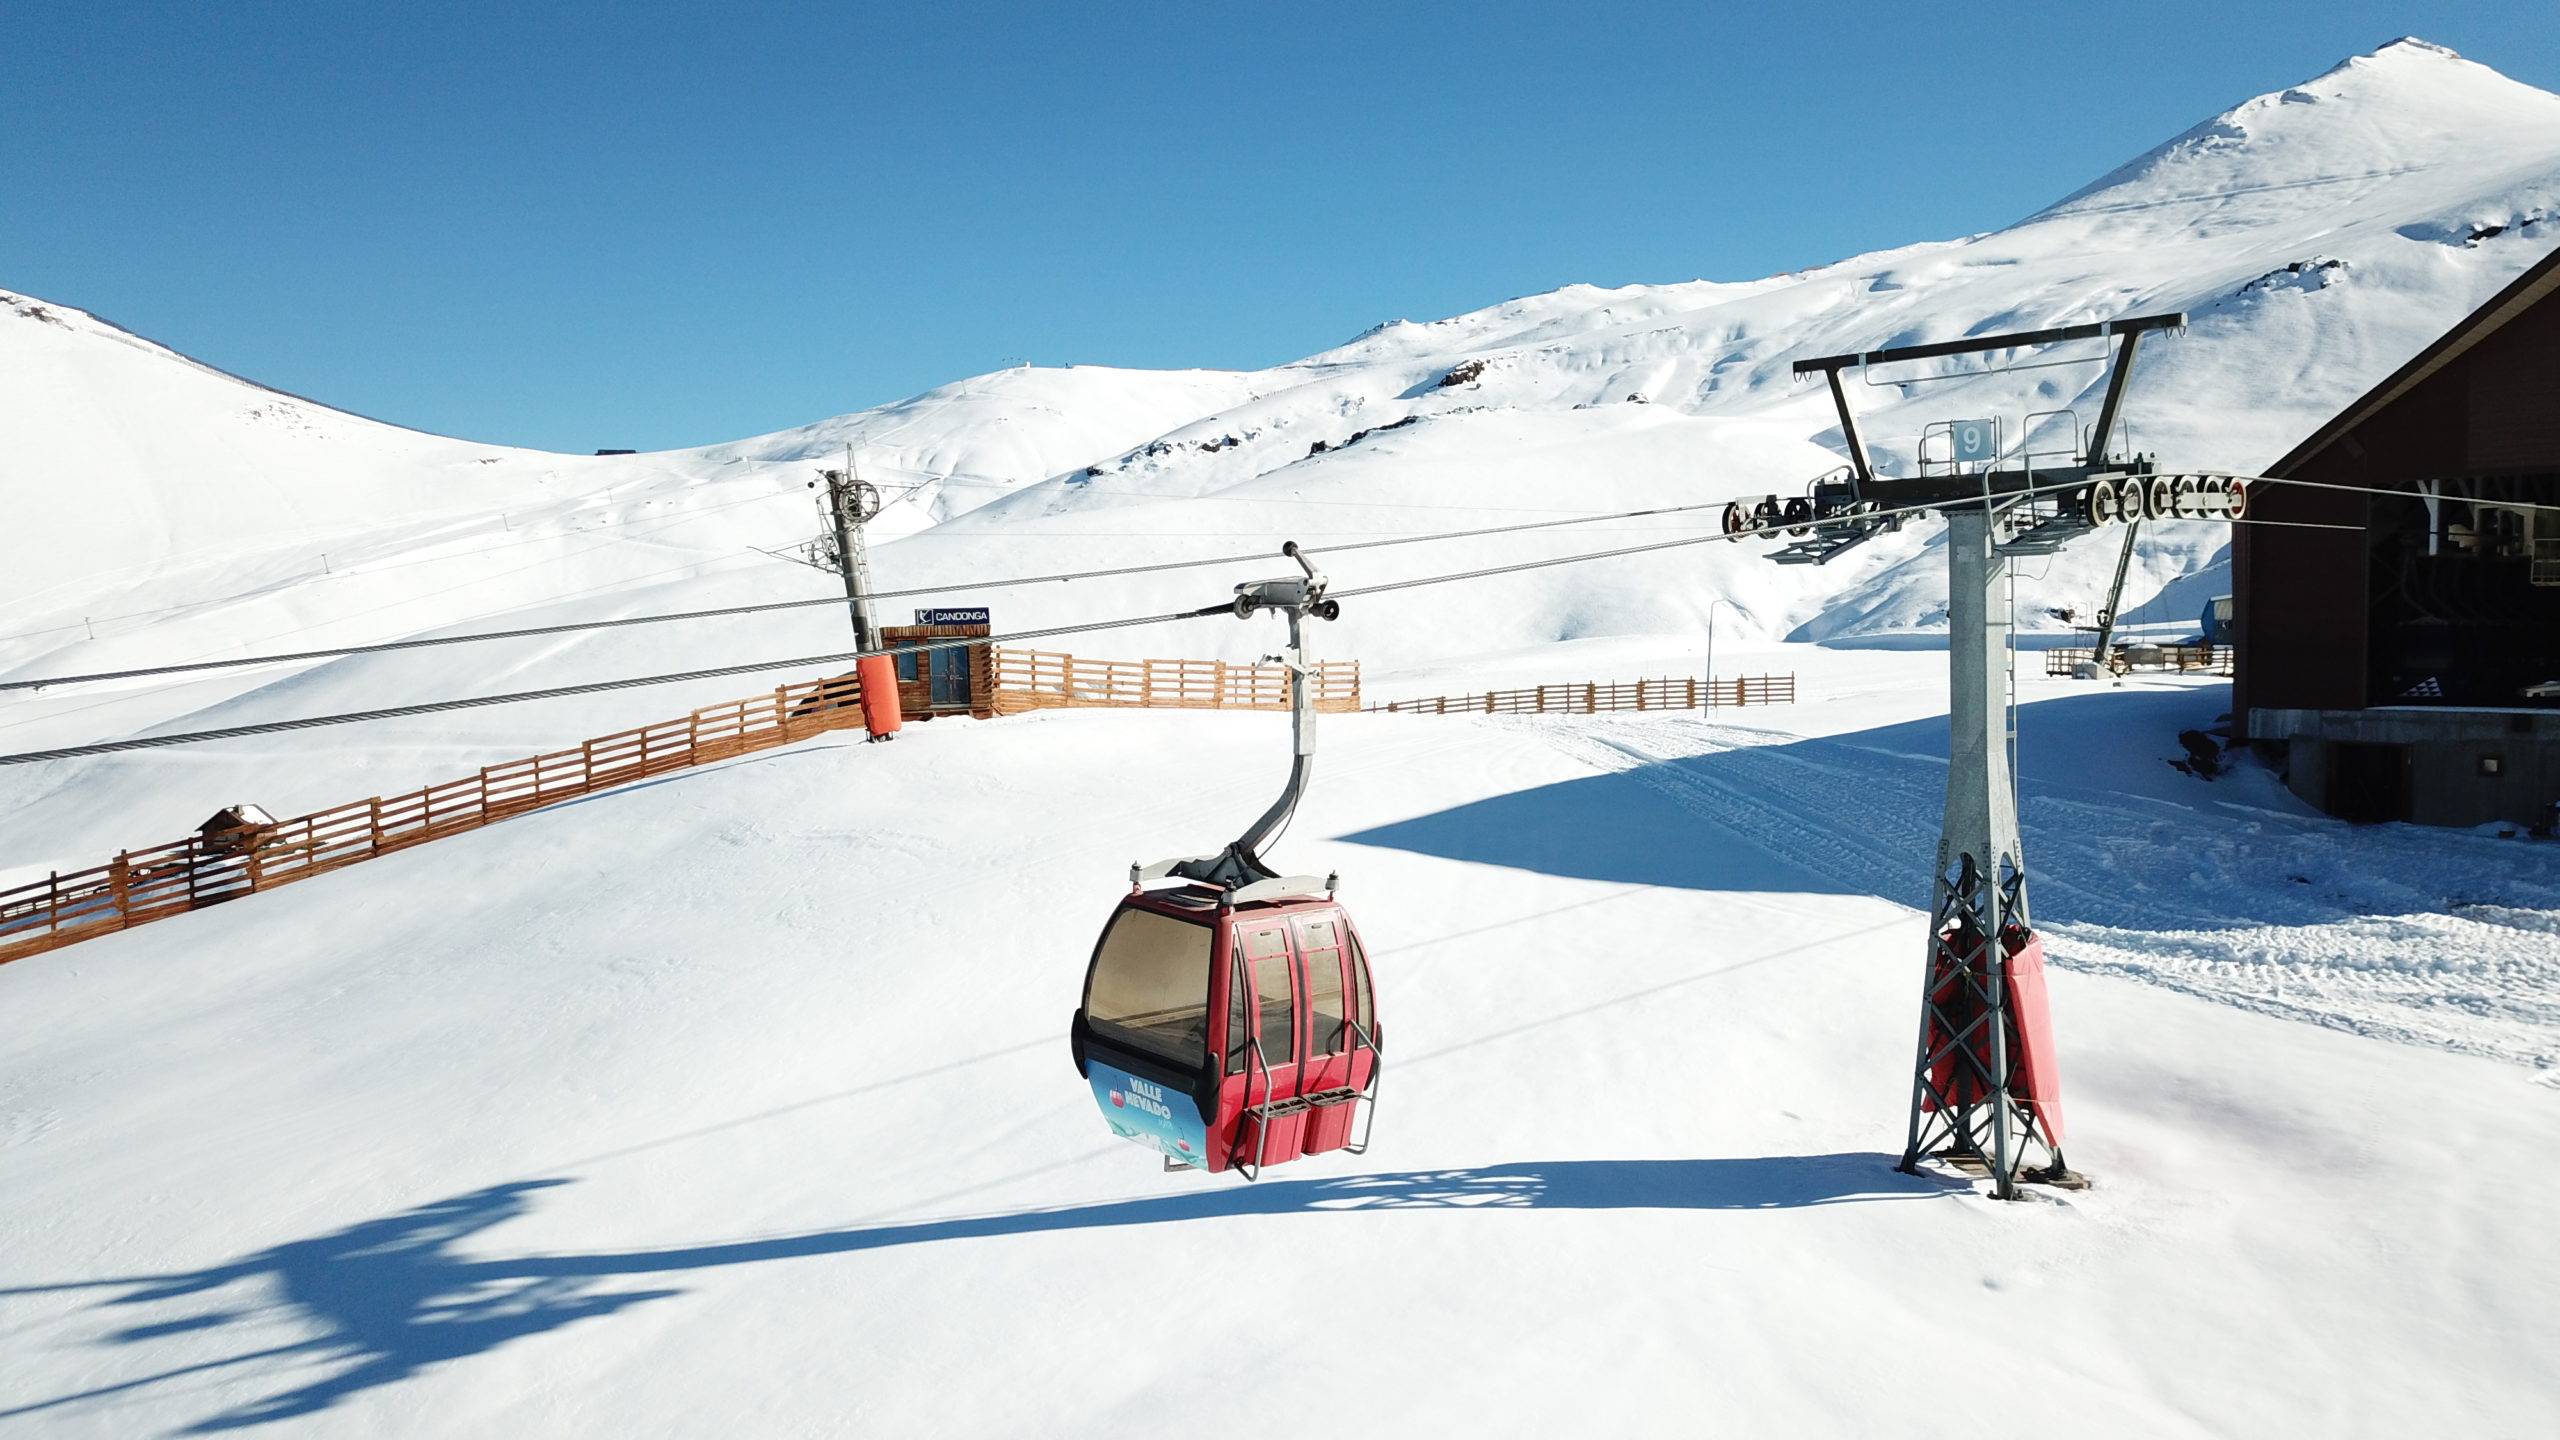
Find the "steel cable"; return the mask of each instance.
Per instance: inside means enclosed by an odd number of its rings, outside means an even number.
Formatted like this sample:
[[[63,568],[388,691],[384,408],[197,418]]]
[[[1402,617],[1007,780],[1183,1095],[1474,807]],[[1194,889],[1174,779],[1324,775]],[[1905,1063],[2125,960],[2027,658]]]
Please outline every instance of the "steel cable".
[[[369,654],[846,604],[844,597],[826,597],[405,640],[32,679],[0,681],[0,692]],[[1266,551],[992,580],[978,580],[873,592],[865,598],[879,600],[1166,572],[1268,559]],[[1399,537],[1324,547],[1329,554],[1697,512],[1729,505],[1730,499],[1693,504],[1581,515],[1568,518]],[[2266,485],[2289,485],[2403,496],[2410,491],[2210,472],[2190,472]],[[1729,536],[1719,534],[1532,563],[1519,568],[1534,568],[1669,548]],[[1342,592],[1349,596],[1443,581],[1431,580]],[[1880,516],[1943,508],[1929,503],[1870,513]],[[2073,485],[2002,493],[2007,497],[2039,495],[2077,486]],[[1503,573],[1500,567],[1456,578]],[[1729,533],[1735,537],[1764,533],[1753,529]],[[2305,522],[2254,522],[2301,525]]]
[[[503,694],[132,739],[0,756],[0,765],[23,764],[436,713],[761,672],[840,663],[874,657],[1101,632],[1195,618],[1236,614],[1231,603],[1201,609],[978,637],[964,637],[881,648],[796,657]]]
[[[521,702],[903,654],[1085,634],[1236,613],[1231,603],[1201,609],[992,635],[911,642],[898,646],[807,656],[455,700],[4,755],[0,765],[23,764]],[[1361,597],[1716,542],[1777,535],[1787,530],[1821,528],[1782,522],[1678,539],[1384,583],[1328,593],[1334,599]],[[1869,523],[1947,508],[1947,501],[1931,501],[1865,512],[1856,521]],[[1985,496],[2011,502],[2077,489],[2085,479]],[[1265,558],[1249,555],[1137,569],[1173,568]],[[2346,529],[2356,528],[2242,518],[2227,522]],[[2247,477],[2227,477],[2269,484],[2308,484],[2335,489],[2369,488]],[[1631,513],[1660,514],[1711,508],[1727,501]],[[1369,548],[1389,542],[1368,542],[1338,550]],[[1542,527],[1527,525],[1471,533]],[[2408,494],[2404,491],[2373,490],[2382,494]]]
[[[61,676],[0,681],[0,691],[30,690],[59,685],[142,678],[266,664],[275,664],[651,624],[848,604],[846,597],[832,596],[691,611],[336,647]],[[878,600],[1126,576],[1267,560],[1270,552],[1257,552],[994,580],[980,580],[871,592],[865,599]],[[1712,509],[1730,503],[1722,500],[1692,505],[1586,515],[1565,519],[1415,535],[1327,548],[1329,553],[1449,540]]]

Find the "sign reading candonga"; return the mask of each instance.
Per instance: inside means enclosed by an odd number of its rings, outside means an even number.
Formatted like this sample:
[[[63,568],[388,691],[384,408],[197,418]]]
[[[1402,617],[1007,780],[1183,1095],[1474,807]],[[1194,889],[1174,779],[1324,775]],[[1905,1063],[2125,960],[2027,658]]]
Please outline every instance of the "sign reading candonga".
[[[914,609],[914,623],[918,625],[978,625],[991,624],[989,608]]]

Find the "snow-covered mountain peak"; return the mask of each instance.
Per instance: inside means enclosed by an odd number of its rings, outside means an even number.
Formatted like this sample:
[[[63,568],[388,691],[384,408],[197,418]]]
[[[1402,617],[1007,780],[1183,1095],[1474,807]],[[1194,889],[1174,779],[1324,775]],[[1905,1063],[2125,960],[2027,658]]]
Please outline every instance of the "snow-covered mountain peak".
[[[2484,159],[2509,150],[2546,156],[2560,141],[2560,99],[2429,42],[2405,37],[2341,63],[2310,81],[2251,98],[2206,120],[2066,197],[2032,220],[2178,208],[2199,232],[2301,215],[2306,209],[2353,209],[2395,179],[2449,166],[2477,171]]]

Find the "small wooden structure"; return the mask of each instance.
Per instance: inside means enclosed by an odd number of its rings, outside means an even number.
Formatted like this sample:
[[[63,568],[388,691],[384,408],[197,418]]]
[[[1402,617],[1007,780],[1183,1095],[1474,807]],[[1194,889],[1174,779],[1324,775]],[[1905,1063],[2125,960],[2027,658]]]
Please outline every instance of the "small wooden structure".
[[[913,721],[960,713],[987,719],[997,714],[995,653],[991,645],[984,643],[935,649],[908,649],[894,656],[902,716]],[[975,638],[983,640],[991,634],[990,624],[935,624],[881,627],[881,644],[894,648],[913,647],[924,641]]]

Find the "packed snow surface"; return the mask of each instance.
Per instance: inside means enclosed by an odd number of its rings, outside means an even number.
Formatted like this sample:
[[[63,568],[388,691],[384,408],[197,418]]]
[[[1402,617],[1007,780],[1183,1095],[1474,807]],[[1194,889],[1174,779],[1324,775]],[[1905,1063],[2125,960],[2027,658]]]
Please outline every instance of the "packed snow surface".
[[[2074,1162],[2098,1187],[2005,1206],[1948,1177],[1896,1174],[1945,750],[1944,567],[1926,521],[1815,570],[1725,542],[1353,600],[1318,653],[1360,659],[1372,698],[1682,673],[1797,673],[1805,699],[1790,709],[1588,718],[1328,717],[1316,792],[1275,857],[1295,871],[1338,867],[1378,965],[1389,1057],[1374,1149],[1239,1181],[1160,1173],[1095,1118],[1062,1039],[1088,947],[1131,862],[1214,847],[1270,799],[1286,742],[1278,715],[1074,711],[916,726],[886,747],[826,739],[624,788],[251,899],[0,967],[16,1047],[0,1074],[0,1430],[121,1436],[255,1428],[362,1435],[1297,1432],[1337,1394],[1374,1430],[1952,1434],[1982,1422],[1944,1392],[1951,1345],[1994,1378],[2005,1410],[2100,1435],[2543,1433],[2560,1403],[2544,1333],[2560,1260],[2545,1202],[2560,1177],[2560,890],[2548,842],[2328,821],[2249,764],[2210,784],[2165,763],[2231,704],[2214,680],[2021,681],[2024,835],[2054,980]],[[2261,467],[2551,248],[2560,193],[2560,99],[2405,40],[2217,116],[2012,227],[1749,282],[1562,288],[1253,372],[1014,369],[768,437],[652,455],[554,456],[404,431],[226,376],[63,304],[0,293],[0,679],[829,595],[837,582],[788,558],[816,528],[807,481],[845,452],[885,492],[873,576],[904,605],[989,604],[1000,631],[1201,607],[1301,540],[1344,588],[1708,534],[1716,509],[1356,550],[1376,541],[1793,491],[1843,460],[1827,396],[1790,378],[1793,358],[2177,309],[2191,325],[2143,346],[2131,439],[2170,466]],[[0,770],[0,886],[174,836],[239,800],[286,815],[421,784],[754,691],[753,676]],[[824,608],[0,695],[0,753],[847,649],[842,612]],[[1890,472],[1936,420],[1996,417],[2014,450],[2069,450],[2103,375],[2095,346],[1851,373],[1865,431]],[[2137,629],[2175,638],[2228,583],[2224,529],[2147,526],[2125,599]],[[2115,533],[2021,568],[2019,625],[2057,639],[2102,601]],[[1208,619],[1049,642],[1088,655],[1260,656],[1275,628]],[[992,581],[1221,554],[1236,564],[1060,584]]]
[[[2026,698],[2028,837],[2054,939],[2071,1158],[2097,1188],[2004,1205],[1949,1177],[1896,1174],[1925,918],[1912,900],[1943,772],[1937,657],[1782,646],[1737,656],[1750,669],[1799,667],[1810,699],[1789,709],[1567,719],[1363,715],[1327,719],[1319,789],[1276,856],[1289,869],[1336,869],[1375,958],[1388,1059],[1372,1150],[1276,1168],[1261,1184],[1175,1173],[1105,1131],[1062,1038],[1088,948],[1133,861],[1213,845],[1267,800],[1286,761],[1283,716],[1081,711],[917,727],[887,747],[836,737],[616,791],[238,903],[6,967],[16,1045],[0,1110],[11,1217],[0,1415],[38,1434],[129,1436],[256,1427],[338,1434],[1177,1434],[1264,1372],[1319,1376],[1384,1433],[1660,1433],[1706,1414],[1755,1433],[1958,1435],[1974,1420],[1926,1403],[1953,1338],[1998,1345],[2008,1402],[2093,1435],[2534,1433],[2560,1397],[2539,1319],[2560,1277],[2547,1211],[2560,1094],[2508,1059],[2553,1054],[2554,898],[2543,845],[2392,827],[2360,834],[2291,805],[2263,772],[2196,782],[2162,763],[2164,725],[2210,721],[2226,687],[2168,680],[2094,694],[2039,680]],[[2378,985],[2357,983],[2380,952],[2331,940],[2462,923]],[[1302,1413],[1248,1409],[1221,1422],[1251,1435],[1297,1433]]]

